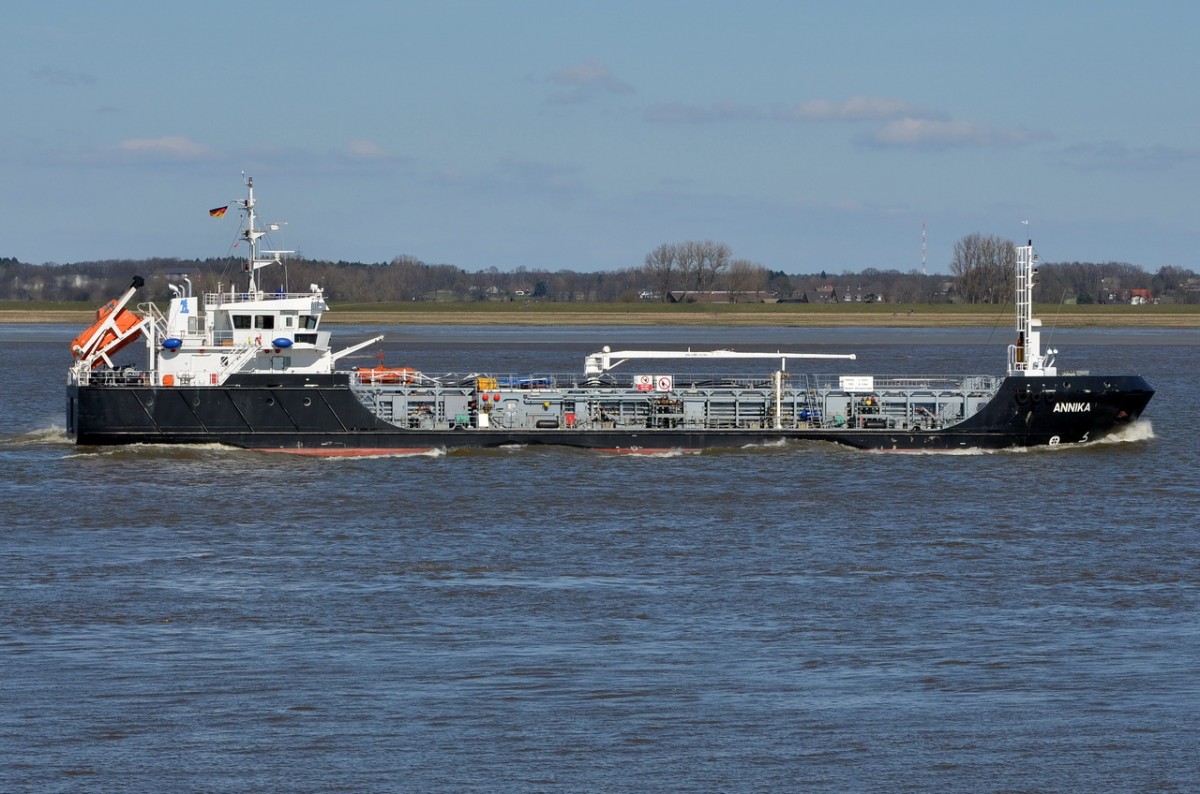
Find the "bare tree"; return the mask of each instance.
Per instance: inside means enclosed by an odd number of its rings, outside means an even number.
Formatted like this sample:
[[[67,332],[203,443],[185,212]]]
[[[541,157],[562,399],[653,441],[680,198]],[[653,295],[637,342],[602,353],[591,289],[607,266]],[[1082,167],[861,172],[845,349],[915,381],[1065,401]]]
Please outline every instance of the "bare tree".
[[[515,288],[545,284],[545,299],[557,301],[613,300],[626,298],[654,284],[662,299],[681,289],[685,299],[696,299],[697,289],[728,289],[735,301],[758,289],[772,289],[784,297],[805,295],[815,300],[817,288],[832,285],[840,297],[856,292],[902,303],[946,302],[948,276],[866,268],[861,273],[789,275],[773,270],[763,286],[752,273],[757,265],[730,258],[727,245],[693,241],[663,245],[649,253],[643,266],[587,273],[565,267],[554,270],[524,268],[504,273],[494,267],[469,272],[453,264],[430,264],[405,254],[381,263],[311,260],[298,256],[288,259],[285,268],[267,271],[264,283],[274,286],[322,284],[333,301],[340,303],[408,301],[415,299],[501,300]],[[114,260],[68,264],[30,264],[0,256],[0,300],[37,300],[102,302],[125,289],[133,272],[146,277],[145,296],[153,301],[168,298],[172,274],[188,272],[199,290],[212,291],[238,282],[243,264],[239,258]],[[1035,299],[1050,303],[1070,297],[1081,303],[1124,298],[1126,290],[1152,288],[1156,299],[1178,303],[1200,303],[1200,275],[1180,267],[1163,267],[1154,275],[1126,262],[1042,262]],[[977,303],[1009,301],[1013,293],[1014,249],[1011,242],[976,234],[963,238],[955,248],[956,299]]]
[[[737,259],[730,263],[727,279],[731,302],[738,303],[749,293],[755,293],[765,290],[769,272],[759,264],[743,259]]]
[[[647,277],[657,293],[659,300],[664,302],[668,300],[668,295],[678,270],[678,253],[676,244],[662,244],[646,255],[644,269]]]
[[[701,292],[711,292],[729,265],[732,254],[730,247],[723,243],[717,243],[707,240],[702,243],[695,243],[696,249],[696,278],[697,290]]]
[[[975,232],[955,243],[954,256],[950,266],[951,273],[956,277],[958,293],[969,303],[1004,303],[1012,298],[1015,285],[1016,250],[1013,242],[993,235],[987,236]]]
[[[647,255],[641,272],[655,284],[662,299],[666,300],[672,286],[677,284],[682,291],[681,299],[686,300],[689,292],[711,292],[722,278],[730,263],[732,252],[728,245],[710,241],[692,241],[661,245]]]
[[[700,242],[688,241],[677,245],[678,264],[682,277],[682,284],[685,298],[688,291],[693,290],[698,291],[702,289],[702,281],[701,272],[704,260]]]

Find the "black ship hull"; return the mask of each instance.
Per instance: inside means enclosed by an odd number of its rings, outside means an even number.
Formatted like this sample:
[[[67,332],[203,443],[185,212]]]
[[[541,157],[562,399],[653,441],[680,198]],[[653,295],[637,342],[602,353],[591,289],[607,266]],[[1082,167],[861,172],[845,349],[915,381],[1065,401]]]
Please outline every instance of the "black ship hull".
[[[259,270],[282,263],[283,250],[259,250],[258,241],[276,227],[257,228],[253,179],[246,179],[247,197],[237,203],[245,216],[241,237],[247,243],[246,286],[195,295],[189,278],[167,286],[173,295],[165,312],[150,304],[135,312],[126,308],[146,282],[137,276],[123,295],[99,309],[95,322],[70,343],[74,362],[68,375],[67,432],[79,445],[210,444],[317,455],[360,455],[512,445],[551,445],[628,452],[733,448],[793,441],[825,441],[868,450],[922,450],[989,449],[1087,443],[1111,434],[1139,418],[1154,392],[1141,376],[1057,375],[1052,354],[1042,355],[1038,321],[1032,315],[1037,259],[1031,243],[1015,248],[1016,343],[1008,347],[1008,376],[932,376],[787,373],[789,359],[853,360],[856,354],[714,350],[614,350],[607,346],[585,357],[582,376],[428,375],[403,367],[373,366],[338,372],[335,363],[383,339],[368,339],[335,352],[320,321],[327,308],[323,289],[314,283],[306,292],[264,291]],[[778,360],[778,370],[759,375],[696,373],[628,372],[641,362],[688,360]],[[145,367],[117,366],[113,357],[139,337],[146,341]]]
[[[1117,432],[1138,418],[1155,392],[1141,376],[1064,375],[1041,377],[1007,377],[981,411],[950,427],[925,431],[894,427],[845,427],[759,428],[647,427],[506,429],[502,428],[408,429],[381,420],[363,405],[342,375],[294,376],[242,376],[237,382],[215,387],[166,387],[110,385],[70,385],[68,391],[68,434],[80,445],[157,444],[224,444],[248,449],[318,455],[366,455],[511,445],[551,445],[626,452],[733,448],[790,441],[826,441],[868,450],[927,450],[990,449],[1085,443]]]

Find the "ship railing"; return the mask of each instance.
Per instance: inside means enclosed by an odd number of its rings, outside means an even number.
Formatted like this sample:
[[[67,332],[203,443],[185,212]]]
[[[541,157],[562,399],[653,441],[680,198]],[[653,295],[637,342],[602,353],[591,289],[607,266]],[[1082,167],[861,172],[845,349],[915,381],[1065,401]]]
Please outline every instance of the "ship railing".
[[[774,390],[774,382],[770,373],[740,374],[695,372],[681,373],[659,372],[655,374],[622,374],[607,373],[597,376],[586,376],[575,373],[465,375],[454,373],[431,375],[410,370],[406,378],[401,370],[403,381],[436,383],[445,386],[473,386],[480,391],[507,390],[531,391],[546,390],[605,388],[614,390],[644,392],[649,396],[671,392],[676,393],[711,389],[730,390]],[[786,389],[812,390],[822,384],[838,384],[837,376],[814,376],[807,373],[785,372],[781,385]],[[363,368],[360,382],[369,383],[372,376],[370,368]],[[390,374],[375,377],[375,383],[385,379],[395,382],[397,376]]]
[[[466,375],[451,373],[432,375],[415,370],[399,368],[373,372],[371,367],[361,371],[352,373],[353,382],[365,385],[432,385],[457,388],[472,387],[479,391],[511,391],[534,392],[545,390],[575,390],[601,388],[619,391],[644,393],[648,397],[670,393],[680,394],[709,390],[773,391],[774,385],[770,373],[744,374],[702,373],[671,374],[664,372],[652,376],[608,373],[593,378],[577,374],[538,374]],[[1002,379],[994,376],[889,375],[871,377],[873,391],[919,392],[988,393],[997,390]],[[843,391],[841,375],[816,375],[807,373],[785,372],[781,385],[785,390],[807,392],[823,391],[834,392]]]
[[[152,327],[155,333],[159,333],[167,327],[166,319],[161,310],[154,302],[145,302],[138,305],[138,310],[146,317],[150,319]]]
[[[664,371],[653,374],[619,374],[608,373],[597,376],[582,376],[578,374],[517,374],[482,376],[470,376],[465,379],[457,379],[453,376],[438,378],[439,382],[473,383],[481,390],[497,389],[529,391],[562,389],[607,388],[643,392],[649,395],[711,388],[732,389],[772,389],[773,385],[770,373],[753,374],[693,373],[680,374]],[[784,386],[793,388],[807,385],[806,375],[785,373]],[[662,378],[668,379],[664,385]]]
[[[411,386],[415,385],[426,386],[440,386],[447,387],[452,385],[443,383],[437,378],[428,376],[416,370],[405,368],[394,368],[382,371],[371,368],[365,368],[361,370],[355,369],[350,371],[350,378],[352,383],[365,386]]]
[[[323,293],[310,291],[302,292],[286,292],[281,290],[273,291],[260,290],[251,292],[243,291],[237,291],[213,293],[204,293],[204,302],[206,307],[218,307],[229,304],[278,300],[323,298]]]
[[[258,344],[247,344],[235,349],[228,357],[222,356],[224,364],[219,370],[218,377],[221,384],[232,374],[241,370],[258,352],[259,348]]]
[[[958,376],[936,375],[932,376],[914,375],[871,376],[872,391],[928,391],[951,392],[989,392],[997,390],[1002,379],[994,376]],[[815,388],[831,391],[842,391],[841,376],[823,376],[812,376]]]
[[[153,385],[154,380],[153,373],[131,367],[122,367],[117,369],[98,369],[80,371],[73,373],[79,386],[86,386],[121,387]]]
[[[226,348],[238,346],[239,342],[243,344],[252,344],[256,336],[260,338],[272,333],[271,331],[264,332],[260,330],[249,334],[244,330],[239,332],[227,331],[214,331],[210,332],[204,329],[197,330],[174,330],[170,336],[192,344],[198,343],[202,347],[221,347]],[[159,345],[166,336],[165,330],[159,330],[157,342]],[[165,322],[157,326],[161,329],[165,329]]]

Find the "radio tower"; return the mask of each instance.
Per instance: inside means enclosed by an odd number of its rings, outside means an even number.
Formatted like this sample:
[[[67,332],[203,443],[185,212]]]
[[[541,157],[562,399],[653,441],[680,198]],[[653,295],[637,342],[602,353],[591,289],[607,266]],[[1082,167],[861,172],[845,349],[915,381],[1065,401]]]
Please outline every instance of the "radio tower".
[[[922,272],[922,276],[927,275],[926,268],[926,225],[923,221],[922,228],[922,243],[921,250]]]

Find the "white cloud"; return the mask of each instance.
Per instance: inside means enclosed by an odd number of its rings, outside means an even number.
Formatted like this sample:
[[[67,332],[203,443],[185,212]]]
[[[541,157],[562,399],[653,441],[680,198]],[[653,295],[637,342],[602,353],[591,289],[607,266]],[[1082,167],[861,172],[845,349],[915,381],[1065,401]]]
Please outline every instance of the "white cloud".
[[[605,94],[625,94],[634,92],[633,87],[615,76],[598,60],[592,59],[565,68],[550,75],[550,81],[567,89],[551,96],[548,100],[551,104],[569,104],[585,102]]]
[[[385,159],[389,157],[388,153],[381,147],[375,143],[367,140],[359,139],[350,142],[346,148],[346,154],[355,159],[369,160],[380,159]]]
[[[1110,141],[1098,144],[1079,144],[1065,148],[1061,153],[1062,164],[1070,168],[1085,171],[1150,171],[1161,172],[1200,158],[1200,149],[1185,149],[1160,145],[1140,147],[1131,147],[1125,144]]]
[[[1006,129],[950,119],[945,113],[919,108],[901,98],[859,95],[840,100],[817,99],[788,106],[775,106],[768,111],[730,101],[701,106],[675,102],[650,105],[643,112],[644,120],[651,123],[698,124],[766,119],[775,122],[792,124],[841,123],[845,124],[866,123],[876,125],[858,138],[861,143],[881,147],[940,149],[974,147],[1020,147],[1052,136],[1022,128]]]
[[[911,118],[902,118],[886,122],[866,137],[866,143],[881,146],[931,148],[977,147],[1013,147],[1025,145],[1045,136],[1025,129],[1001,129],[964,121]]]
[[[895,98],[864,96],[855,96],[839,101],[819,99],[788,106],[775,106],[768,111],[730,101],[717,102],[709,106],[700,106],[674,102],[651,105],[642,113],[645,120],[657,123],[707,123],[764,119],[784,123],[875,122],[903,118],[939,118],[940,114],[921,110],[905,100]]]
[[[73,71],[47,65],[32,70],[31,75],[35,81],[60,86],[82,86],[93,85],[98,81],[91,75],[86,73]]]
[[[920,111],[905,100],[893,98],[865,96],[854,96],[841,101],[823,100],[813,100],[788,107],[780,107],[773,110],[772,117],[778,121],[813,122],[877,121],[907,117],[934,117],[935,114]]]
[[[582,189],[581,181],[582,169],[574,166],[567,167],[556,164],[532,160],[509,160],[502,164],[502,171],[513,183],[534,191],[557,194],[578,192]]]
[[[503,196],[507,202],[519,197],[535,197],[557,203],[574,199],[588,192],[581,168],[528,159],[507,159],[496,164],[495,168],[487,171],[470,172],[459,169],[445,169],[431,176],[433,183],[440,187],[469,192],[472,196],[487,195]]]
[[[212,156],[213,152],[209,147],[195,142],[183,136],[167,136],[158,138],[128,139],[120,143],[118,148],[122,151],[138,156],[144,156],[177,160],[193,160],[206,158]]]
[[[707,107],[689,105],[682,103],[661,103],[647,107],[642,115],[645,120],[656,123],[676,123],[689,124],[722,122],[761,118],[763,114],[757,109],[730,101],[722,101]]]

